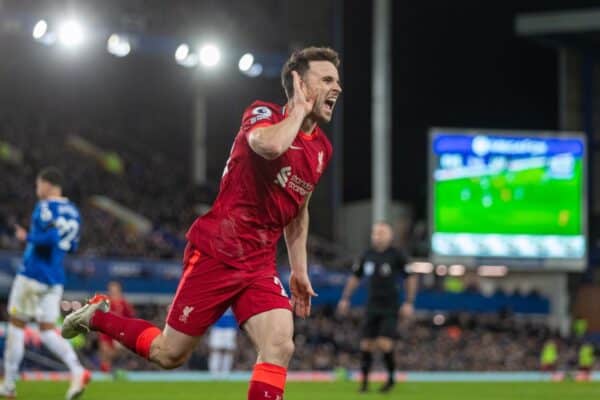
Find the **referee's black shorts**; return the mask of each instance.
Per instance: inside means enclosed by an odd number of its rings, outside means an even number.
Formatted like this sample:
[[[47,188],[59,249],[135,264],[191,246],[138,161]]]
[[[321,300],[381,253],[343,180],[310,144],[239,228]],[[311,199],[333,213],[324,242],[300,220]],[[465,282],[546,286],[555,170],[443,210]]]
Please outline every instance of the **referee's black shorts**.
[[[395,339],[397,335],[398,318],[397,313],[394,309],[393,311],[367,311],[365,320],[362,331],[362,338],[367,339],[374,339],[378,337],[385,337]]]

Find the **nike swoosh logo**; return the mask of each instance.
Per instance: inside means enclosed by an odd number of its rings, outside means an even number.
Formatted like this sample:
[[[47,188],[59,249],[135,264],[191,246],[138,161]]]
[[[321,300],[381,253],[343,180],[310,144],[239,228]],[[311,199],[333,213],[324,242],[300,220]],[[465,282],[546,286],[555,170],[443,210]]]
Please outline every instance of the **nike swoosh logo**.
[[[290,149],[295,150],[302,150],[302,147],[295,146],[291,145],[290,148]]]

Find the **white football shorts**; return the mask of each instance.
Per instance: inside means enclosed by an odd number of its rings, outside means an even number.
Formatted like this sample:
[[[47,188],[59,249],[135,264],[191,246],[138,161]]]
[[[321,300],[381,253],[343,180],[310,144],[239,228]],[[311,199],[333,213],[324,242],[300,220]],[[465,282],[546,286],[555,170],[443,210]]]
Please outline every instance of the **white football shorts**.
[[[56,323],[60,313],[60,303],[63,293],[63,285],[48,285],[22,275],[18,274],[14,278],[12,285],[8,303],[8,312],[10,316],[25,321],[34,320],[45,323]]]

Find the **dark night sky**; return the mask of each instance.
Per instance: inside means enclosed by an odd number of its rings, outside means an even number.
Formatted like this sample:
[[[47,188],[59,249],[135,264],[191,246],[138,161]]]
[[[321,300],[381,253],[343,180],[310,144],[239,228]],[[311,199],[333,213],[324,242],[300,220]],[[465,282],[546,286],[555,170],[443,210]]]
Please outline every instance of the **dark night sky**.
[[[509,0],[501,2],[461,1],[447,2],[426,0],[409,2],[394,1],[393,42],[393,151],[393,198],[411,204],[422,217],[426,211],[427,129],[434,126],[500,128],[513,129],[557,129],[557,56],[554,50],[516,36],[514,32],[514,18],[520,12],[600,6],[599,1],[519,1]],[[363,83],[370,81],[371,23],[370,2],[346,1],[344,66],[345,82],[344,197],[346,201],[368,198],[370,194],[370,86]]]

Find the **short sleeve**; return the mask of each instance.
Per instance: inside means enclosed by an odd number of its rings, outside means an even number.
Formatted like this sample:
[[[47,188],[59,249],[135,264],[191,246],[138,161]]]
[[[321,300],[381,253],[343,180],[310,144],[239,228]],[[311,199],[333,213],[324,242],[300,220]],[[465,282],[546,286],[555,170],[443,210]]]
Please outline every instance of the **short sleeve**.
[[[255,102],[249,107],[245,111],[242,118],[242,131],[246,136],[256,128],[272,125],[276,123],[276,110],[267,105]]]
[[[405,277],[412,274],[412,272],[407,268],[408,260],[408,259],[403,251],[397,251],[396,262],[396,270],[404,277]]]

